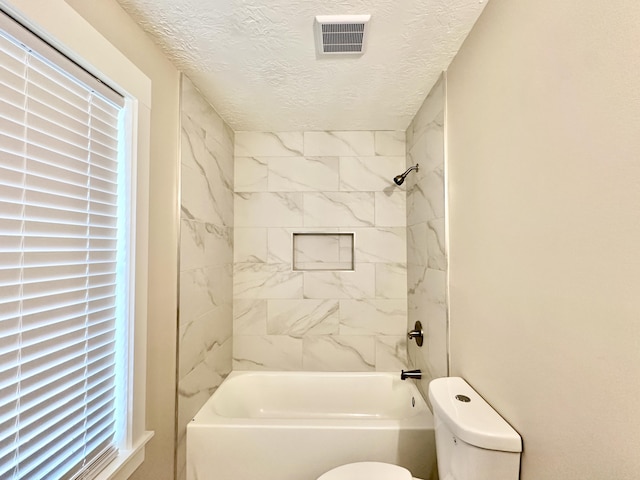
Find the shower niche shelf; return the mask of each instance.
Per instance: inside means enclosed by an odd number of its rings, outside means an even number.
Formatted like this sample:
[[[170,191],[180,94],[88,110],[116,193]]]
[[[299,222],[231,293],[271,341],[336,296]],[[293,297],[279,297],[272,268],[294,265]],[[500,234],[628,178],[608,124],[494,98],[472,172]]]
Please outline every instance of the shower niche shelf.
[[[354,271],[354,233],[321,233],[293,233],[293,263],[292,267],[294,271]]]

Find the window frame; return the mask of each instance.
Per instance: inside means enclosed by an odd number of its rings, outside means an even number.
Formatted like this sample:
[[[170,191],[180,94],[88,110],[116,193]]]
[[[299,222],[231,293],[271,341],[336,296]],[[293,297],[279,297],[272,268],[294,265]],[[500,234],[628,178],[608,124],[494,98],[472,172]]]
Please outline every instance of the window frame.
[[[126,423],[124,440],[117,457],[95,479],[100,480],[119,480],[128,478],[143,461],[145,445],[154,434],[145,428],[146,347],[148,282],[148,256],[150,128],[151,98],[151,81],[127,58],[109,42],[63,0],[48,0],[44,2],[34,2],[30,0],[2,0],[0,8],[27,28],[38,35],[80,66],[98,78],[107,78],[110,86],[124,96],[126,116],[125,120],[126,142],[128,149],[125,153],[130,166],[131,227],[130,232],[131,257],[134,261],[130,273],[130,284],[134,293],[129,304],[130,311],[128,356],[128,372]]]

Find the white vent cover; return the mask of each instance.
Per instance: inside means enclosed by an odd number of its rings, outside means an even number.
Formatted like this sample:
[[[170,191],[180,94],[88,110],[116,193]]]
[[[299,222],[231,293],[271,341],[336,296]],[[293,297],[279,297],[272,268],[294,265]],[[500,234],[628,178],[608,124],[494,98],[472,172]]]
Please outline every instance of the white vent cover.
[[[364,53],[367,28],[371,15],[320,15],[315,17],[316,43],[318,53],[322,55],[332,54],[340,54],[359,55]]]

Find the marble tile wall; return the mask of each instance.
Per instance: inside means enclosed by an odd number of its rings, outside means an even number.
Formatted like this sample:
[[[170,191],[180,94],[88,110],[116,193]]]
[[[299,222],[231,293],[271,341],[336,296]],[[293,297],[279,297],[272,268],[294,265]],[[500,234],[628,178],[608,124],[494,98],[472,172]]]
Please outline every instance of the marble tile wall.
[[[233,369],[365,371],[380,370],[397,371],[406,366],[407,287],[406,254],[406,191],[391,180],[406,168],[405,132],[377,131],[236,132],[235,139]],[[354,233],[354,271],[296,271],[292,269],[293,233]]]
[[[177,479],[185,479],[186,426],[189,421],[230,372],[232,365],[233,299],[233,161],[234,133],[203,98],[187,77],[183,75],[181,94],[181,208],[179,328],[177,458],[176,457]]]
[[[409,360],[412,368],[420,368],[423,372],[423,379],[418,383],[423,394],[427,393],[428,384],[431,379],[448,375],[448,318],[447,295],[447,256],[445,236],[445,172],[444,127],[446,78],[443,74],[435,85],[406,131],[407,147],[407,166],[420,164],[419,172],[410,174],[407,178],[407,259],[408,291],[408,326],[412,328],[416,320],[421,320],[425,337],[424,345],[419,349],[414,341],[409,342],[408,349]]]

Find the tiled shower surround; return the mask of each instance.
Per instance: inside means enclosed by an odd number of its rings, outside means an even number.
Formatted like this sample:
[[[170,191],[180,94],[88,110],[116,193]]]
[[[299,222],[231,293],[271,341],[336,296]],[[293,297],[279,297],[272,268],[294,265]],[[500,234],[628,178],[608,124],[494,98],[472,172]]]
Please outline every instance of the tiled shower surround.
[[[187,76],[182,76],[181,105],[181,214],[179,332],[177,455],[177,479],[184,479],[186,425],[231,370],[232,328],[233,198],[233,133],[195,88]]]
[[[444,232],[444,80],[438,81],[407,131],[271,132],[232,132],[185,76],[182,82],[181,209],[178,421],[177,479],[184,479],[186,425],[231,370],[270,370],[397,371],[410,365],[424,370],[423,392],[430,378],[447,375],[446,259]],[[415,320],[421,320],[427,337],[421,350],[411,341],[407,360],[406,332]],[[301,237],[298,269],[293,268],[293,234],[354,234]],[[395,185],[392,178],[417,162],[421,171],[410,173],[403,187]],[[330,263],[337,253],[337,264]]]
[[[405,132],[375,131],[309,132],[236,132],[235,139],[233,362],[233,369],[361,371],[398,370],[406,366],[407,293],[406,258],[406,190],[394,184],[392,178],[405,170]],[[293,270],[293,233],[354,233],[354,269],[350,271]],[[318,259],[331,256],[318,246]]]
[[[425,337],[423,347],[419,349],[413,341],[409,342],[408,350],[411,366],[423,370],[423,377],[419,384],[423,393],[427,393],[428,383],[431,379],[448,375],[447,344],[447,258],[445,234],[445,184],[444,119],[446,79],[443,74],[434,86],[406,132],[407,144],[407,167],[418,163],[420,167],[418,173],[407,176],[407,256],[408,280],[408,320],[411,327],[417,319],[421,321]]]

